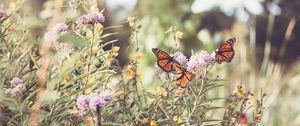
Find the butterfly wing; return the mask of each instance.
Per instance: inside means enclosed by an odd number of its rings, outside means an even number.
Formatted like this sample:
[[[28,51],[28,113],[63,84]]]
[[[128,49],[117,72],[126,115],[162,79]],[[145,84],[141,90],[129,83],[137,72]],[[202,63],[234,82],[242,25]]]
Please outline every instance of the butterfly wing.
[[[167,72],[170,72],[174,70],[174,68],[171,61],[167,59],[163,59],[165,60],[159,60],[158,59],[157,64],[163,71]]]
[[[221,63],[225,61],[227,62],[231,62],[232,58],[233,60],[234,55],[234,51],[233,47],[236,40],[235,38],[232,38],[223,43],[221,45],[216,51],[216,55],[215,58],[216,62],[220,64]]]
[[[154,49],[153,47],[152,52],[155,54],[157,58],[157,64],[163,71],[168,72],[174,71],[173,62],[174,64],[174,59],[165,52],[159,49],[155,48]]]
[[[171,57],[172,56],[170,56],[165,52],[161,50],[156,48],[152,48],[152,52],[156,55],[157,59],[160,59],[158,60],[163,59],[167,59]]]
[[[182,87],[182,88],[186,88],[188,84],[192,79],[194,75],[190,72],[185,70],[186,69],[179,67],[181,66],[176,65],[176,66],[174,65],[177,76],[176,83],[176,85]]]

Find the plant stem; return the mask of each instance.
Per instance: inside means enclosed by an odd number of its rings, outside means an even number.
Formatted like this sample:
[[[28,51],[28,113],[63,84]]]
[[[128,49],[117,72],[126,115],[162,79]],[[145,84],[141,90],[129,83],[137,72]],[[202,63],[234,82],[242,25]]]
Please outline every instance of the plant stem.
[[[50,117],[49,115],[48,125],[46,126],[50,126],[52,118],[53,112],[56,106],[56,101],[50,111]]]
[[[87,67],[88,71],[88,74],[86,80],[86,85],[87,85],[89,78],[90,72],[91,60],[93,51],[94,37],[95,36],[94,29],[95,26],[93,24],[92,31],[92,37],[91,41],[90,45],[91,43],[90,47],[90,51],[88,63],[88,69]]]
[[[171,118],[165,111],[161,106],[160,104],[159,107],[162,111],[173,124],[173,120]]]
[[[101,126],[101,111],[100,107],[97,107],[96,112],[97,126]]]
[[[187,122],[189,123],[190,120],[192,116],[196,109],[198,100],[199,100],[201,92],[203,91],[204,85],[203,87],[204,83],[204,78],[202,78],[201,81],[201,88],[196,97],[193,108],[191,112],[188,117]]]

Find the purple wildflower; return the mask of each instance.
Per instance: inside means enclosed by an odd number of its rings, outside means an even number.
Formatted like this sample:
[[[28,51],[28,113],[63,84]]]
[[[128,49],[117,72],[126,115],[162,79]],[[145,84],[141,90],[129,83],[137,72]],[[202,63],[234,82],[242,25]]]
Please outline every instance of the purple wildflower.
[[[101,108],[100,109],[104,107],[106,105],[106,101],[98,94],[92,94],[90,97],[90,102],[89,107],[94,110],[95,110],[96,112],[97,108]]]
[[[105,19],[104,15],[101,13],[92,13],[94,14],[89,14],[81,16],[75,21],[75,23],[77,26],[81,26],[86,24],[97,23],[104,23]]]
[[[18,86],[18,85],[23,83],[23,80],[17,77],[14,77],[10,82],[14,87]]]
[[[51,45],[52,42],[56,42],[58,38],[57,32],[56,34],[54,31],[49,31],[45,33],[44,36],[44,41],[50,43]]]
[[[210,65],[211,65],[211,64],[214,59],[214,57],[213,57],[206,51],[201,51],[191,56],[190,61],[186,64],[188,65],[188,69],[202,68],[207,67]]]
[[[176,61],[178,61],[181,65],[186,66],[188,62],[188,58],[187,60],[186,56],[182,55],[184,54],[180,52],[177,52],[172,55]]]
[[[0,19],[7,17],[7,15],[4,11],[0,10]]]
[[[216,53],[214,52],[211,53],[212,61],[215,60]]]
[[[90,102],[90,100],[88,96],[86,95],[80,95],[77,99],[77,105],[80,110],[87,110],[89,106]]]
[[[113,98],[110,92],[106,91],[102,93],[101,96],[105,101],[109,102],[113,100]]]
[[[45,41],[50,43],[52,42],[56,42],[59,36],[58,33],[62,32],[66,32],[68,30],[68,26],[66,24],[62,23],[59,23],[57,24],[49,31],[44,34],[44,39]]]
[[[211,56],[213,55],[211,55],[206,51],[201,51],[191,56],[190,60],[187,64],[187,68],[188,70],[194,72],[192,73],[196,74],[197,79],[198,78],[204,78],[205,76],[205,71],[204,73],[205,68],[212,64],[212,62],[214,59],[215,58]]]
[[[57,33],[64,32],[68,31],[68,25],[67,25],[63,23],[59,23],[55,25],[52,29],[53,31]]]
[[[26,85],[22,84],[18,84],[18,85],[13,88],[14,89],[9,90],[10,92],[9,93],[13,96],[21,96],[22,93],[24,89],[24,87]]]

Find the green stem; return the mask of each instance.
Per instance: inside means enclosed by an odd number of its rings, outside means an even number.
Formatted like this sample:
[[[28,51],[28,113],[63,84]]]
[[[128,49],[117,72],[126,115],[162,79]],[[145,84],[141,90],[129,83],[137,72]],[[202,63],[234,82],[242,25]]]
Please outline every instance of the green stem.
[[[173,123],[173,120],[171,118],[165,111],[161,106],[160,104],[159,107],[165,115],[165,117],[166,115],[168,119]]]
[[[94,40],[95,36],[94,38],[95,35],[94,30],[94,26],[93,24],[92,31],[92,38],[90,44],[90,51],[88,63],[88,69],[87,67],[88,71],[88,74],[86,80],[86,86],[87,84],[89,79],[90,73],[90,69],[92,56],[93,48]]]
[[[198,100],[199,100],[201,92],[203,91],[204,85],[204,79],[201,79],[201,88],[196,97],[195,102],[193,106],[193,108],[191,112],[188,117],[187,122],[189,125],[189,122],[192,116],[196,109]]]

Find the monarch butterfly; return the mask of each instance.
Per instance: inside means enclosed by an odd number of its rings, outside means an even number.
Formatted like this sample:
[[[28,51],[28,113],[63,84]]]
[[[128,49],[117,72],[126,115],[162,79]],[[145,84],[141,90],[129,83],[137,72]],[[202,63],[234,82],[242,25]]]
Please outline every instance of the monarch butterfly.
[[[174,64],[174,66],[176,73],[177,77],[176,81],[176,85],[181,87],[182,88],[186,88],[189,82],[193,79],[194,76],[195,75],[190,72],[186,70],[186,69]]]
[[[153,48],[152,51],[156,56],[157,58],[157,64],[163,71],[168,72],[174,71],[174,67],[173,65],[174,63],[178,65],[180,64],[172,57],[165,52],[159,49],[155,48]]]
[[[182,68],[180,63],[179,63],[172,57],[165,52],[159,49],[155,48],[151,49],[156,56],[157,58],[157,64],[160,68],[166,72],[168,72],[175,71],[176,73],[177,78],[176,81],[176,85],[177,85],[183,88],[187,87],[187,85],[192,79],[194,75],[190,72],[188,71],[184,68]]]
[[[225,61],[227,62],[231,62],[232,58],[233,60],[234,55],[234,51],[233,47],[236,40],[234,37],[229,39],[226,42],[222,43],[220,47],[215,51],[216,55],[215,56],[215,61],[220,64]]]

